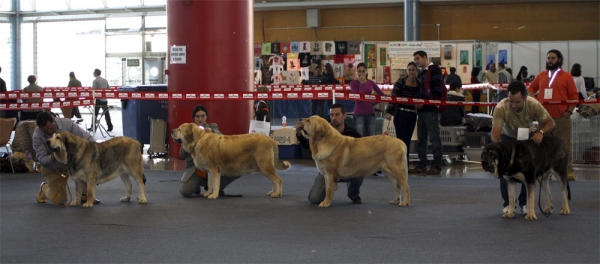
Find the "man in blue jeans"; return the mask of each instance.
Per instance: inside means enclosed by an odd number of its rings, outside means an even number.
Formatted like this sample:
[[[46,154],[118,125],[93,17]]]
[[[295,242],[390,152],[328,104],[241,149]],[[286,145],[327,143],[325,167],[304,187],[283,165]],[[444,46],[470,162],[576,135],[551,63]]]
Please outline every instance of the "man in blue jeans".
[[[418,152],[419,162],[416,168],[409,169],[409,173],[425,173],[429,175],[438,175],[441,173],[442,159],[442,146],[440,134],[440,114],[436,105],[423,105],[419,108],[417,105],[417,122]],[[443,78],[440,67],[428,62],[427,53],[421,50],[414,53],[414,60],[419,67],[423,69],[419,76],[421,88],[420,98],[432,100],[446,100],[446,98],[442,99],[443,91],[442,89],[446,89],[443,83]],[[428,141],[432,142],[432,149],[434,160],[430,165],[427,156]]]
[[[356,138],[360,138],[361,136],[354,128],[345,124],[344,122],[346,118],[346,112],[344,106],[338,103],[335,103],[330,108],[330,113],[331,125],[343,135]],[[324,175],[319,172],[309,193],[308,199],[310,203],[315,204],[321,203],[326,198],[325,181]],[[348,182],[348,196],[352,201],[353,204],[361,204],[362,201],[359,195],[360,193],[360,187],[365,177],[355,177],[357,178],[341,179],[340,182]],[[299,141],[304,148],[309,148],[309,140],[302,135],[303,124],[300,121],[296,126],[296,135]]]

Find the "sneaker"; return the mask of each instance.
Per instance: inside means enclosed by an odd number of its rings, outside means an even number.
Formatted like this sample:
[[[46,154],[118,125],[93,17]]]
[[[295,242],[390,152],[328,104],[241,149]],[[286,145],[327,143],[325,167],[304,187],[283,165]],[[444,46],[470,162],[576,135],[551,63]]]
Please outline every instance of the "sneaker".
[[[426,171],[426,170],[421,168],[416,167],[414,168],[410,169],[409,168],[408,173],[425,173]]]
[[[361,200],[360,196],[358,196],[354,198],[349,198],[351,199],[353,204],[362,204],[362,200]]]
[[[441,172],[441,170],[435,167],[432,167],[430,168],[426,171],[427,176],[428,175],[439,175]]]
[[[522,206],[521,209],[521,213],[523,214],[527,214],[528,212],[527,206],[525,205],[526,206]]]
[[[113,126],[109,126],[107,130],[109,132],[113,131]]]
[[[43,190],[43,186],[47,183],[43,182],[42,181],[40,188],[40,190],[37,196],[37,202],[40,203],[45,203],[45,196]]]

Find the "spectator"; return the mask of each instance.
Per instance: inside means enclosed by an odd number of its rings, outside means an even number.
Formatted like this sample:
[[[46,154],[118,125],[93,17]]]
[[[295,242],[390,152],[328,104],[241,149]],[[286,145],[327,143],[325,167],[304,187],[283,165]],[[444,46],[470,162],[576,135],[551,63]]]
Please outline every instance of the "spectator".
[[[579,96],[580,99],[584,99],[588,98],[587,91],[585,85],[585,80],[581,75],[581,65],[577,63],[575,63],[572,67],[570,72],[573,78],[576,85]]]
[[[185,197],[189,197],[195,194],[199,195],[201,191],[200,187],[204,187],[205,191],[208,189],[207,182],[207,172],[197,169],[194,163],[194,161],[190,153],[186,152],[182,146],[180,149],[180,157],[185,160],[185,170],[181,180],[180,191],[181,195]],[[221,134],[216,123],[207,123],[208,115],[207,109],[202,105],[198,105],[193,109],[192,116],[193,122],[197,125],[203,127],[207,133],[212,133]],[[241,176],[228,176],[221,177],[219,196],[234,197],[241,197],[241,195],[226,195],[223,190],[226,187]]]
[[[29,86],[23,88],[23,92],[29,93],[36,92],[43,92],[43,88],[35,83],[37,79],[35,75],[29,75],[27,79],[28,83],[29,81]],[[38,108],[36,109],[28,109],[22,110],[21,115],[21,120],[35,120],[37,116],[40,112],[43,112],[43,109]],[[22,101],[25,103],[42,103],[44,99],[38,98],[40,99],[29,99]]]
[[[485,71],[482,76],[482,81],[485,83],[497,83],[498,81],[498,72],[497,72],[495,64],[491,63],[493,64],[488,65],[490,66],[488,71]]]
[[[513,78],[511,73],[507,71],[507,70],[504,63],[499,63],[498,66],[499,70],[498,77],[498,83],[503,84],[507,84],[512,82]],[[498,102],[507,97],[508,95],[508,91],[506,90],[500,90],[498,94]]]
[[[334,73],[334,71],[332,67],[328,62],[324,67],[324,73],[325,79],[324,84],[339,84],[339,81],[335,78]],[[326,100],[329,107],[333,104],[333,100]],[[327,120],[330,117],[326,117]]]
[[[322,69],[320,65],[317,65],[315,68],[314,73],[310,76],[308,81],[304,81],[305,84],[316,85],[320,85],[325,84],[325,77],[322,73]],[[318,115],[324,117],[325,115],[323,108],[324,108],[324,101],[322,100],[311,100],[311,115]]]
[[[70,72],[69,75],[69,80],[68,87],[82,87],[82,85],[80,81],[76,78],[74,72]],[[77,119],[76,123],[79,123],[83,121],[79,108],[76,106],[72,108],[72,115],[76,117]]]
[[[471,72],[471,78],[470,80],[471,84],[476,84],[480,83],[477,77],[479,75],[480,69],[481,68],[474,67]],[[479,103],[480,101],[481,91],[478,89],[472,89],[470,90],[473,100],[473,102]],[[473,113],[477,113],[481,112],[479,110],[480,106],[476,105],[471,107],[471,112]]]
[[[527,72],[528,68],[527,67],[523,65],[520,69],[517,75],[516,79],[522,82],[525,82],[521,79],[523,79],[523,72],[525,72],[525,77],[527,76]]]
[[[46,181],[41,184],[37,197],[38,203],[45,203],[45,200],[51,200],[54,204],[61,205],[67,203],[67,192],[63,185],[63,177],[60,175],[65,173],[66,165],[59,162],[52,158],[52,152],[47,145],[47,140],[51,138],[54,133],[61,131],[67,131],[77,136],[82,137],[90,141],[95,141],[93,137],[83,129],[69,119],[63,118],[54,118],[50,112],[40,112],[36,118],[36,123],[38,126],[34,131],[32,138],[34,150],[37,158],[41,164],[41,172]],[[81,202],[83,203],[87,202],[85,182]],[[101,203],[96,198],[94,204]]]
[[[527,70],[523,70],[522,72],[521,70],[521,74],[520,76],[521,82],[525,83],[529,83],[532,82],[533,79],[532,78],[528,76],[528,72]]]
[[[419,162],[416,168],[409,169],[409,173],[425,173],[431,175],[438,175],[441,173],[442,159],[442,147],[440,133],[440,115],[436,106],[432,105],[423,105],[418,111],[417,127],[418,141],[418,152]],[[427,53],[421,50],[413,54],[415,63],[423,69],[419,77],[421,81],[421,91],[420,97],[424,99],[433,100],[441,100],[444,93],[442,89],[446,89],[442,81],[441,69],[437,65],[428,62]],[[433,162],[429,164],[427,154],[428,142],[432,143]],[[430,165],[429,169],[426,168]]]
[[[95,124],[97,128],[99,122],[101,121],[97,119],[99,110],[102,109],[105,120],[107,124],[107,131],[113,131],[113,126],[110,115],[108,105],[107,99],[98,99],[98,97],[95,101],[94,119],[96,117]],[[93,82],[92,89],[108,89],[109,87],[108,81],[105,78],[101,77],[101,70],[95,69],[93,74],[95,78]],[[92,126],[87,130],[92,132]],[[91,124],[94,124],[93,119]]]
[[[531,96],[537,93],[536,99],[540,102],[559,101],[575,100],[579,99],[578,90],[571,74],[561,69],[563,62],[563,57],[560,51],[554,49],[547,52],[546,66],[546,70],[537,75],[529,87],[528,91]],[[556,124],[555,128],[549,132],[549,135],[557,137],[563,140],[567,146],[568,154],[568,180],[575,180],[572,165],[572,125],[571,116],[576,104],[553,104],[544,106]]]
[[[404,142],[409,150],[411,140],[417,120],[417,106],[420,107],[423,105],[405,104],[393,104],[389,103],[386,109],[386,119],[391,119],[392,115],[394,118],[394,124],[396,131],[396,137]],[[420,80],[418,77],[419,71],[417,65],[413,60],[407,64],[407,76],[398,79],[392,91],[392,96],[398,97],[419,98],[421,89]],[[409,155],[409,151],[407,151],[407,158]]]
[[[374,103],[363,101],[356,101],[353,114],[354,122],[357,131],[363,136],[368,136],[375,135],[375,124],[376,120],[375,116]],[[365,63],[359,63],[357,67],[359,78],[350,83],[351,91],[354,93],[371,94],[375,92],[380,95],[385,95],[375,82],[367,79],[367,68]]]
[[[537,143],[541,143],[544,135],[553,129],[555,124],[551,117],[541,104],[532,97],[527,95],[527,89],[523,83],[518,81],[513,81],[508,87],[507,91],[509,96],[498,103],[493,113],[493,119],[491,136],[492,142],[524,140],[530,139]],[[500,177],[500,183],[501,195],[504,201],[503,208],[503,213],[507,212],[509,203],[508,199],[507,182],[504,177]],[[526,205],[527,199],[525,184],[522,184],[520,194],[518,197],[518,202],[523,214],[527,214],[527,209]],[[517,138],[520,130],[526,130],[530,137],[523,139]],[[530,131],[534,121],[538,121],[541,129],[534,131]]]
[[[461,106],[447,106],[445,110],[441,115],[440,124],[443,126],[457,126],[463,124],[464,122],[465,113],[464,106],[460,105]],[[448,93],[448,101],[458,101],[463,102],[465,101],[464,96],[462,93],[462,87],[456,80],[450,84],[450,90]]]
[[[343,105],[337,103],[330,106],[330,113],[331,125],[344,136],[348,136],[356,138],[360,138],[362,136],[352,127],[345,124],[346,112]],[[325,181],[324,175],[319,172],[309,193],[308,199],[311,204],[319,204],[326,198]],[[349,182],[348,187],[348,196],[352,201],[353,204],[361,204],[362,201],[359,195],[360,193],[360,188],[365,177],[352,178],[340,179],[340,182]],[[299,141],[304,148],[309,148],[309,140],[302,135],[303,124],[299,121],[296,125],[296,135]]]
[[[457,80],[462,88],[462,81],[459,75],[456,74],[456,68],[454,67],[450,67],[450,73],[446,78],[445,80],[445,84],[449,85],[451,83]]]

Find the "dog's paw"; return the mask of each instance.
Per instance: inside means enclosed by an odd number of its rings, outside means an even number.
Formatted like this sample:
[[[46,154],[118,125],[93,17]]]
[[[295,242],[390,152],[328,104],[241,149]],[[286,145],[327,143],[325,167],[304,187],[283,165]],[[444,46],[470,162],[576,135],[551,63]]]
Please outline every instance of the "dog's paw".
[[[400,203],[401,202],[397,199],[394,199],[390,201],[389,204],[394,205],[399,205]]]
[[[93,201],[91,202],[87,202],[83,204],[83,207],[86,208],[92,208],[93,206]]]
[[[69,205],[69,206],[74,207],[80,206],[78,205],[82,202],[80,201],[72,201]]]
[[[564,207],[562,208],[561,209],[561,214],[564,215],[569,215],[570,213],[570,209],[568,208],[565,209]]]
[[[502,217],[506,219],[510,219],[514,217],[514,212],[505,212],[507,213],[503,213]]]
[[[408,201],[404,201],[400,203],[399,202],[399,206],[403,206],[404,207],[409,206],[409,202]]]
[[[203,195],[204,198],[207,198],[210,194],[207,190]]]
[[[267,195],[271,196],[271,198],[280,198],[282,196],[281,193],[276,193],[278,192],[269,191]]]
[[[122,197],[121,199],[120,197],[120,202],[129,202],[130,201],[130,197]]]
[[[138,203],[141,204],[147,204],[147,199],[145,197],[140,199],[138,196]]]
[[[330,202],[329,202],[324,201],[320,203],[319,206],[321,208],[326,208],[330,206]]]
[[[217,199],[218,197],[218,193],[214,194],[212,194],[206,197],[209,199],[214,200],[212,199]]]
[[[535,213],[528,213],[525,217],[526,220],[537,220],[537,215],[536,217]]]
[[[552,214],[553,210],[553,207],[548,207],[543,210],[543,211],[545,215],[547,215]]]

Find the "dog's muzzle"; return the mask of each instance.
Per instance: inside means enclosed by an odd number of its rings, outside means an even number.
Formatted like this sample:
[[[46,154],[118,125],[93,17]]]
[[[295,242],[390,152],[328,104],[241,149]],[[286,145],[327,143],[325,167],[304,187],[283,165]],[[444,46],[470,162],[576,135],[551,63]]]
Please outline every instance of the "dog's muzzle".
[[[58,147],[53,148],[50,143],[51,142],[47,142],[47,146],[51,152],[60,152],[60,148]]]
[[[176,139],[174,138],[173,140],[178,143],[181,144],[182,144],[182,140],[180,139]]]

